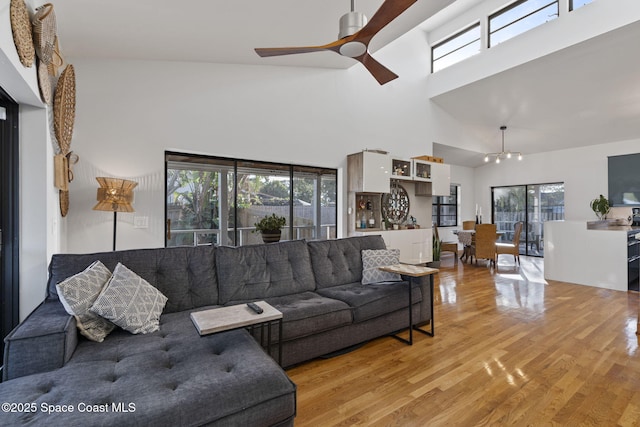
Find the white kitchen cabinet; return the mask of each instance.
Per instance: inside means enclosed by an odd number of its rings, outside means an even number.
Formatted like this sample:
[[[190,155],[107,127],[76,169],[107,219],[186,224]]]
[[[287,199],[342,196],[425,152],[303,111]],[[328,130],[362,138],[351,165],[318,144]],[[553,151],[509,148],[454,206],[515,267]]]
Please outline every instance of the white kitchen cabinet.
[[[414,178],[415,184],[415,192],[416,196],[450,196],[450,165],[441,163],[436,163],[417,160],[414,160],[414,165],[415,174]]]
[[[432,196],[450,196],[450,165],[441,163],[431,163],[432,183]]]
[[[386,154],[373,151],[365,151],[348,155],[347,161],[349,192],[368,193],[388,193],[390,190],[391,166],[391,157]]]

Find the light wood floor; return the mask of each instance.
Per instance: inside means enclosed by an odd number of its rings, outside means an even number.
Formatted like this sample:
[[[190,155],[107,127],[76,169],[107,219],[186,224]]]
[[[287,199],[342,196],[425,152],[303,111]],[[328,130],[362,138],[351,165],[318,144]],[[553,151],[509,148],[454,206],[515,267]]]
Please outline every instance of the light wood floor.
[[[545,283],[541,259],[523,257],[520,270],[513,268],[510,258],[502,255],[497,273],[479,261],[478,266],[460,263],[454,268],[452,257],[444,258],[435,289],[435,338],[414,332],[414,346],[408,346],[390,337],[380,338],[355,351],[332,359],[312,361],[286,371],[298,387],[297,426],[450,426],[502,425],[533,426],[640,426],[640,354],[636,332],[638,315],[638,295],[558,282]]]

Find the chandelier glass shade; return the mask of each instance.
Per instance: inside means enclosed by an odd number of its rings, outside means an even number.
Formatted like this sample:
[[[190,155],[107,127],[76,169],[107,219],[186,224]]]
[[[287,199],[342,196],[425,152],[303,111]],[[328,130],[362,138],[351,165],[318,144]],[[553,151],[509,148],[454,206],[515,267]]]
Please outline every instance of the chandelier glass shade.
[[[503,125],[499,128],[502,132],[502,148],[501,152],[486,153],[484,159],[485,162],[489,162],[493,158],[496,164],[500,163],[502,159],[509,159],[513,157],[513,156],[517,156],[517,160],[522,160],[523,157],[521,152],[505,151],[504,142],[504,133],[507,127]]]

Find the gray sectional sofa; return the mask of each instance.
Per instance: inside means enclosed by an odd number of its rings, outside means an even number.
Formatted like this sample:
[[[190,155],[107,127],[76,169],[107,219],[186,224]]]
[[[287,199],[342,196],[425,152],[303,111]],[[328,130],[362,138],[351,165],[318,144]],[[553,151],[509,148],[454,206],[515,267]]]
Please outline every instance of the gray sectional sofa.
[[[0,412],[0,425],[203,425],[230,426],[293,425],[296,409],[296,387],[277,363],[267,355],[247,330],[238,330],[203,336],[199,335],[188,314],[194,311],[264,299],[283,313],[282,345],[284,368],[408,328],[408,287],[412,286],[413,316],[416,325],[431,322],[431,297],[428,277],[412,285],[405,281],[394,284],[362,284],[362,249],[385,249],[381,236],[366,236],[323,241],[293,241],[242,247],[191,247],[133,250],[80,255],[62,254],[54,255],[49,265],[48,298],[5,338],[3,381],[0,385],[0,401],[13,404],[12,410]],[[81,271],[98,259],[111,270],[120,262],[152,284],[168,298],[157,332],[137,336],[117,328],[101,343],[88,340],[78,334],[74,317],[67,314],[56,293],[56,284]]]

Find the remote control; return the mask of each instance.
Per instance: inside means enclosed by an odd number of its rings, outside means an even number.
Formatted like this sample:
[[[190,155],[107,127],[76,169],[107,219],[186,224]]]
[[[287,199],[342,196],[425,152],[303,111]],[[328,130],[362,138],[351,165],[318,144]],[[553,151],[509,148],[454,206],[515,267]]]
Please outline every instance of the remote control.
[[[263,313],[263,309],[254,303],[247,303],[247,306],[256,313],[259,314]]]

